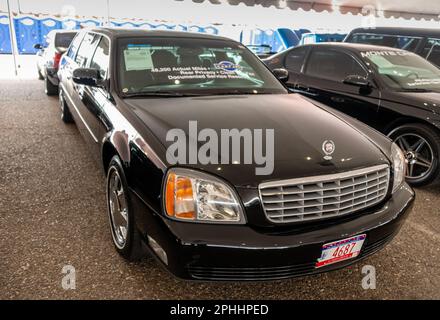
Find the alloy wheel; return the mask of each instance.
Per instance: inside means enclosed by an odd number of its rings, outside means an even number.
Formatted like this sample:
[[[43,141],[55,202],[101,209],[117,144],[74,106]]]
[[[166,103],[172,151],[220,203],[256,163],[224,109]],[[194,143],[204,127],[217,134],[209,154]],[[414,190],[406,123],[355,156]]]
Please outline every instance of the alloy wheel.
[[[116,168],[112,167],[110,171],[108,179],[108,201],[111,224],[114,241],[118,248],[123,248],[127,240],[128,228],[128,208],[127,204],[125,191],[122,183],[121,178]]]
[[[418,179],[423,178],[428,175],[431,171],[433,166],[434,156],[433,150],[427,140],[421,136],[417,134],[413,133],[406,133],[400,135],[395,138],[395,141],[402,150],[405,156],[405,160],[407,168],[406,173],[406,177],[409,179]]]

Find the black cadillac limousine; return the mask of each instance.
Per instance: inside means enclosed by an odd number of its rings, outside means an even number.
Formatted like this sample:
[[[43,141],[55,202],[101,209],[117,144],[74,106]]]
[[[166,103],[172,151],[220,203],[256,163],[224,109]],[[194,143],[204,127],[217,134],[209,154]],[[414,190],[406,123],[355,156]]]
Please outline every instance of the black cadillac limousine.
[[[80,31],[60,63],[60,85],[59,96],[62,121],[75,123],[87,142],[93,156],[105,172],[108,212],[112,237],[116,249],[125,259],[136,260],[148,251],[164,266],[176,276],[187,279],[208,280],[264,280],[285,278],[322,272],[346,266],[376,252],[392,239],[400,229],[413,203],[414,193],[405,181],[405,158],[395,143],[373,129],[341,113],[296,94],[291,94],[275,76],[285,77],[286,70],[276,70],[273,75],[260,60],[241,44],[225,38],[190,33],[100,28]]]

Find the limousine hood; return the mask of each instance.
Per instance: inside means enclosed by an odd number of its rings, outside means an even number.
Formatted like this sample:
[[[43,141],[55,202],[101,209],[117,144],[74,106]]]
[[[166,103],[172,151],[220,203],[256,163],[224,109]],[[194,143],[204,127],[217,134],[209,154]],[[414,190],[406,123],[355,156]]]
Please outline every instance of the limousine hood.
[[[196,124],[198,134],[203,129],[208,128],[217,135],[218,147],[209,149],[214,152],[215,158],[220,160],[221,148],[221,129],[250,129],[253,134],[261,128],[264,138],[270,129],[273,129],[274,152],[264,153],[266,161],[262,164],[243,164],[244,143],[241,139],[241,165],[223,153],[223,163],[200,164],[200,157],[197,164],[189,164],[189,159],[180,166],[190,167],[206,171],[224,178],[236,186],[255,187],[261,182],[326,174],[337,173],[387,163],[388,159],[380,149],[367,136],[334,115],[295,94],[283,94],[281,95],[254,95],[210,96],[167,98],[125,99],[128,106],[157,137],[168,151],[168,159],[172,158],[170,150],[177,140],[167,141],[167,133],[175,138],[177,132],[185,133],[186,137],[184,144],[187,152],[190,144],[197,143],[198,150],[207,142],[189,133],[190,121],[193,131]],[[266,167],[265,175],[257,174],[256,168]],[[252,148],[252,160],[259,152]],[[251,142],[251,147],[255,146],[255,134]],[[267,140],[263,139],[263,149]]]

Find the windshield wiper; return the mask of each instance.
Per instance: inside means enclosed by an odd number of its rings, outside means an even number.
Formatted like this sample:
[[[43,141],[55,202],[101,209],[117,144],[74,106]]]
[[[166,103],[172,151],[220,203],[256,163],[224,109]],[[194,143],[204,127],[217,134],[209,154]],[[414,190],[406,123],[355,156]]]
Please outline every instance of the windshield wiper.
[[[125,98],[140,97],[153,97],[151,96],[158,97],[184,97],[199,96],[198,94],[188,93],[183,93],[172,91],[166,91],[161,90],[157,91],[153,91],[137,92],[123,94]]]
[[[241,91],[233,90],[235,91],[220,92],[216,92],[204,94],[202,94],[206,96],[225,95],[254,95],[269,94],[273,94],[275,93],[267,92],[258,92],[256,93],[252,91]]]
[[[419,92],[423,93],[428,92],[434,92],[434,91],[430,89],[420,88],[403,88],[400,90],[398,91],[407,92]]]

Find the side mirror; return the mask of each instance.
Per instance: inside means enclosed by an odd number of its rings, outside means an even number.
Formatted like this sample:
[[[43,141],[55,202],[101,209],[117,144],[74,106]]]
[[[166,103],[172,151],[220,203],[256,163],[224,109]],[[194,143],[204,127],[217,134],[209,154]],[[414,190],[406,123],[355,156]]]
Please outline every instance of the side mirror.
[[[349,75],[349,76],[345,78],[343,82],[344,84],[356,86],[361,87],[371,87],[371,83],[370,82],[367,78],[357,75]]]
[[[272,71],[276,78],[282,82],[287,82],[289,78],[289,73],[286,69],[280,68],[276,68],[278,69],[273,69]]]
[[[40,44],[35,44],[34,47],[34,49],[41,50],[43,49],[43,46]]]
[[[96,87],[102,85],[102,80],[101,82],[99,71],[98,69],[88,68],[78,68],[73,71],[72,79],[73,78],[73,83],[84,85]]]

